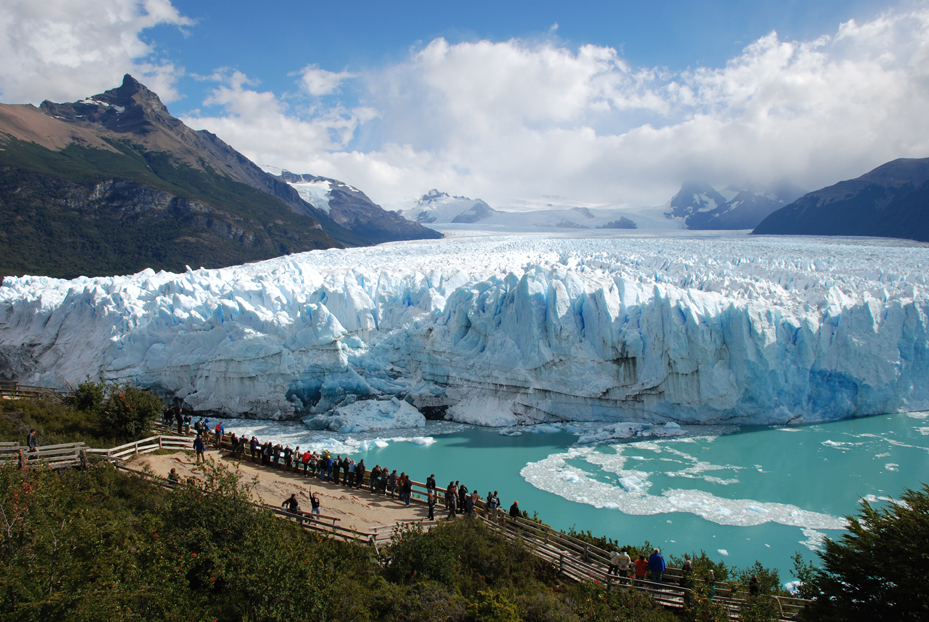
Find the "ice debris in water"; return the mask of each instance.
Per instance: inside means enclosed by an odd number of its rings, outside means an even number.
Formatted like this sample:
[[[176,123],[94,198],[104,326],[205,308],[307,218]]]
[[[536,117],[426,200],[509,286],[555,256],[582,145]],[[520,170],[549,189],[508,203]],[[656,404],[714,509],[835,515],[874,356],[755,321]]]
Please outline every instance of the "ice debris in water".
[[[625,421],[768,424],[825,420],[929,408],[929,339],[928,247],[902,245],[898,242],[729,237],[556,237],[546,236],[478,236],[302,253],[235,267],[66,280],[29,276],[4,278],[0,292],[0,357],[22,370],[21,383],[65,387],[90,377],[151,387],[181,398],[190,409],[284,419],[325,413],[354,399],[404,397],[418,407],[447,407],[462,420],[493,425],[569,419],[607,424]],[[457,404],[493,399],[503,410],[453,409]]]
[[[720,555],[724,556],[728,556],[729,554],[727,550],[725,549],[718,549],[717,551]]]
[[[617,455],[611,456],[587,447],[572,448],[568,452],[553,454],[542,460],[527,464],[521,471],[522,478],[537,488],[577,502],[582,497],[585,503],[598,507],[614,507],[629,515],[652,515],[676,512],[692,513],[717,524],[739,526],[752,526],[770,522],[810,529],[844,529],[844,519],[779,503],[766,503],[749,499],[726,499],[701,490],[668,489],[657,495],[650,494],[649,472],[626,470],[625,464],[628,459],[621,453],[627,445],[616,445]],[[602,472],[616,474],[619,486],[590,477],[581,469],[567,466],[567,460],[581,460],[600,467]]]
[[[424,427],[426,419],[420,411],[404,401],[394,398],[386,400],[361,400],[348,405],[338,407],[329,413],[311,416],[304,419],[304,423],[309,429],[320,430],[326,429],[344,434],[358,432],[391,429]]]

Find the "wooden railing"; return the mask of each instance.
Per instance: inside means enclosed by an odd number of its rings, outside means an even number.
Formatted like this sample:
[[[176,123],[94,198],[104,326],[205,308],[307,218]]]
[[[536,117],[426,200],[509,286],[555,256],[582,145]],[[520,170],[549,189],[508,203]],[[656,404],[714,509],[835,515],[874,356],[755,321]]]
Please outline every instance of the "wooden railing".
[[[86,465],[86,453],[88,449],[84,443],[72,443],[40,446],[31,451],[26,447],[21,446],[17,443],[0,443],[0,464],[14,462],[23,468],[32,463],[38,463],[47,465],[52,468],[62,468]]]
[[[0,399],[17,399],[35,397],[48,394],[57,395],[63,395],[64,392],[52,388],[18,384],[17,382],[0,381]]]

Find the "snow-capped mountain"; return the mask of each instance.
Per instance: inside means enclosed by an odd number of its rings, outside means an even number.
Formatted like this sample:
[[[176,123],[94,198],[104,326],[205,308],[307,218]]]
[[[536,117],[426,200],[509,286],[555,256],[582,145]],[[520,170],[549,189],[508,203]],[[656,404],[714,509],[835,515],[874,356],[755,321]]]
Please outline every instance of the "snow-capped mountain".
[[[494,215],[497,212],[481,199],[472,199],[461,196],[451,196],[447,193],[432,189],[415,202],[413,206],[403,209],[399,213],[408,219],[426,225],[463,224],[471,224],[479,222]]]
[[[762,189],[743,189],[731,185],[720,192],[708,184],[697,182],[683,183],[680,191],[669,202],[666,215],[670,218],[682,219],[690,230],[729,230],[752,229],[773,212],[785,206],[803,195],[805,191],[795,186],[785,183]]]
[[[324,413],[357,399],[401,399],[421,409],[446,407],[459,420],[526,422],[565,420],[764,424],[815,421],[929,408],[929,276],[929,247],[867,241],[856,244],[789,238],[632,235],[592,239],[544,235],[474,235],[356,249],[313,251],[225,269],[64,280],[37,277],[5,278],[0,289],[0,373],[27,384],[73,386],[89,376],[159,388],[197,410],[278,418]]]
[[[337,180],[306,174],[295,174],[288,171],[264,167],[267,172],[275,174],[297,192],[302,199],[330,217],[336,224],[361,237],[378,243],[392,241],[419,239],[435,239],[441,237],[440,233],[409,220],[394,212],[385,210],[370,199],[365,193],[354,187]]]

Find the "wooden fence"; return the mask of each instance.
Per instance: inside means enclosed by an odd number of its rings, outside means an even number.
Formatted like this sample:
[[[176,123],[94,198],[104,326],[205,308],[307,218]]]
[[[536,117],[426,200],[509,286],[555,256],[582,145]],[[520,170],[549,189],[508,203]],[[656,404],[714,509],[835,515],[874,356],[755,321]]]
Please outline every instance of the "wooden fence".
[[[32,386],[28,385],[21,385],[15,382],[4,381],[0,381],[0,399],[16,399],[36,397],[49,394],[58,396],[63,394],[62,391],[45,387]]]

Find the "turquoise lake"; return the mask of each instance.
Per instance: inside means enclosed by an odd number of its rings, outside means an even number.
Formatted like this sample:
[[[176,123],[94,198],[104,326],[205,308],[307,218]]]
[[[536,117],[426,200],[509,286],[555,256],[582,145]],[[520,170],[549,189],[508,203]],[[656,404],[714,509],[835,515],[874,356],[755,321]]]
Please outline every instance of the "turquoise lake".
[[[792,427],[739,427],[720,433],[668,438],[634,438],[595,446],[577,446],[578,435],[564,431],[537,432],[531,426],[518,436],[500,435],[500,430],[429,421],[425,428],[345,436],[308,430],[300,424],[226,420],[227,430],[304,447],[325,447],[363,459],[369,469],[377,464],[409,473],[420,482],[433,472],[440,487],[455,479],[485,496],[489,490],[497,490],[506,508],[516,499],[520,507],[558,529],[573,527],[637,546],[646,541],[661,548],[666,557],[703,550],[711,557],[742,568],[756,561],[779,570],[783,583],[792,579],[792,555],[799,550],[807,560],[817,560],[813,550],[823,537],[839,538],[844,516],[858,512],[862,497],[881,506],[907,488],[917,488],[929,480],[929,413],[907,413]]]

